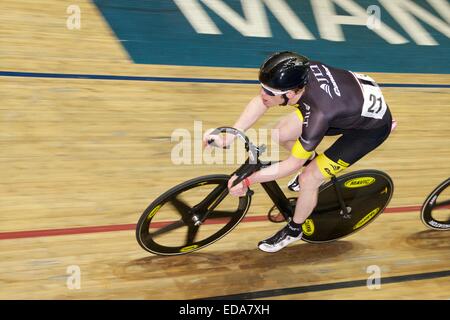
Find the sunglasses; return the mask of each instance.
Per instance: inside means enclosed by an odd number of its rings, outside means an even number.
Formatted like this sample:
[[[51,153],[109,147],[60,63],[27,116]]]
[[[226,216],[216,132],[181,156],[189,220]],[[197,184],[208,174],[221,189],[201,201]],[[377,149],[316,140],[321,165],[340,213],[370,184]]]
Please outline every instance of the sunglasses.
[[[278,90],[270,88],[261,83],[261,86],[265,93],[271,96],[275,96],[284,94],[288,92],[290,90],[284,91]]]
[[[271,91],[263,87],[262,86],[263,91],[267,94],[271,96],[276,96],[274,95],[276,94]]]

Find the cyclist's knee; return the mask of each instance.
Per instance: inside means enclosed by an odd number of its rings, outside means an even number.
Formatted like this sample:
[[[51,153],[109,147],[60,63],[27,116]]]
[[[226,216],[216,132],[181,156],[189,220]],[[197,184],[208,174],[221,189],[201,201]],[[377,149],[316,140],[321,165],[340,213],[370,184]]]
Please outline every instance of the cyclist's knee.
[[[292,140],[292,136],[291,138],[287,129],[286,131],[286,126],[283,126],[280,122],[272,131],[272,135],[271,133],[272,141],[275,143],[279,145],[283,145],[284,146],[288,141]]]
[[[272,129],[271,136],[272,142],[277,143],[275,144],[280,144],[280,132],[279,132],[280,130],[278,125]]]
[[[316,163],[313,160],[308,166],[304,168],[300,176],[299,177],[299,181],[302,188],[309,188],[307,187],[315,188],[319,187],[324,181],[325,179],[324,177],[318,168]]]
[[[302,122],[300,122],[295,112],[281,119],[272,130],[272,141],[280,145],[287,146],[292,144],[292,142],[296,143],[295,142],[301,134],[302,128]]]

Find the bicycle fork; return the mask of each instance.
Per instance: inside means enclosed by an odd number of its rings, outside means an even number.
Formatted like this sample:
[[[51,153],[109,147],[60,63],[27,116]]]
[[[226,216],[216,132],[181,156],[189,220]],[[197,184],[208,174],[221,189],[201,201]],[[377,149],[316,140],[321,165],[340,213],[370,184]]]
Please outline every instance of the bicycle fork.
[[[194,207],[192,212],[192,220],[195,226],[199,226],[207,219],[209,215],[222,201],[229,193],[228,185],[219,185],[201,202]],[[261,168],[261,163],[251,164],[247,161],[240,168],[230,175],[230,179],[233,175],[237,174],[237,179],[233,183],[233,187],[239,183],[252,174]],[[249,188],[246,194],[251,197],[255,192]]]
[[[347,207],[345,204],[340,187],[338,185],[337,180],[335,176],[332,176],[331,179],[333,185],[336,193],[337,198],[341,208],[340,214],[343,218],[347,219],[351,218],[351,213],[350,215],[351,209],[351,207]]]

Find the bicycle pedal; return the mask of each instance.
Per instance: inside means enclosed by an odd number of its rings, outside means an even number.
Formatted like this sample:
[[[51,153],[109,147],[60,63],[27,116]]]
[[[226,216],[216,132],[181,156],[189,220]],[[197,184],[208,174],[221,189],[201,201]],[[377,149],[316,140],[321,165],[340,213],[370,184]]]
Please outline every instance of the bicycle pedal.
[[[277,223],[286,222],[285,218],[284,217],[281,213],[273,214],[270,211],[267,216],[268,216],[268,220],[274,223]]]
[[[292,218],[290,217],[289,216],[287,221],[284,216],[279,210],[275,204],[268,212],[267,215],[268,220],[274,223],[289,222]],[[292,207],[292,210],[294,210],[297,201],[297,197],[288,198],[288,199]]]

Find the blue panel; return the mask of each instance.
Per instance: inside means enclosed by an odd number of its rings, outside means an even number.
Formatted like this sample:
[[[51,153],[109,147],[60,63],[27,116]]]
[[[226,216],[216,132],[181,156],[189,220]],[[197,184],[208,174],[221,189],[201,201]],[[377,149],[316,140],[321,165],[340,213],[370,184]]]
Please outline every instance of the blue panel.
[[[306,26],[316,39],[307,41],[291,38],[267,7],[265,8],[273,37],[245,37],[199,0],[197,2],[223,34],[218,35],[198,34],[174,2],[167,0],[146,1],[142,0],[93,0],[107,20],[112,29],[135,63],[153,64],[235,67],[258,67],[264,58],[273,51],[288,50],[296,51],[313,59],[322,61],[331,65],[356,71],[389,72],[450,73],[450,42],[448,37],[418,19],[421,24],[439,45],[435,46],[427,46],[417,45],[388,12],[376,0],[352,0],[363,8],[375,4],[381,7],[381,21],[411,42],[400,45],[392,45],[364,26],[341,26],[345,37],[345,42],[337,42],[321,39],[311,6],[310,1],[284,0],[292,9],[294,13]],[[440,20],[445,21],[425,0],[411,1],[418,5]],[[240,0],[221,0],[242,17],[243,12]],[[347,14],[342,8],[336,7],[337,14]]]

